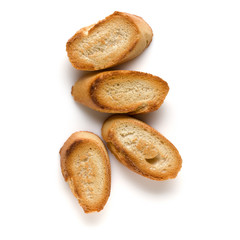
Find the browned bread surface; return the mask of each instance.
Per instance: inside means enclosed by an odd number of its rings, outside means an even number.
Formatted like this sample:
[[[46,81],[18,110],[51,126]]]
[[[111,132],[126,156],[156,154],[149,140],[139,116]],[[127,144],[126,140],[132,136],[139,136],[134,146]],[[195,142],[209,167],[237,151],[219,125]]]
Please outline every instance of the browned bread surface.
[[[153,35],[152,30],[148,24],[140,17],[135,15],[116,11],[111,15],[100,21],[96,24],[80,29],[73,37],[69,39],[66,45],[67,53],[70,61],[74,67],[80,70],[93,71],[108,68],[130,60],[137,56],[150,44]]]
[[[64,144],[60,151],[61,170],[64,178],[68,183],[74,195],[78,200],[84,211],[88,213],[102,210],[106,203],[110,195],[111,179],[111,175],[109,158],[105,146],[99,137],[93,133],[80,131],[72,134]]]
[[[124,113],[135,114],[151,112],[157,110],[163,102],[169,90],[168,84],[160,78],[147,73],[125,70],[117,70],[113,71],[108,71],[99,73],[80,79],[75,84],[72,89],[72,94],[75,100],[97,111],[109,113]]]
[[[102,137],[107,143],[107,145],[110,150],[120,162],[131,170],[139,174],[154,180],[164,180],[174,178],[176,177],[181,168],[182,160],[178,151],[173,144],[157,131],[145,123],[141,121],[131,117],[120,115],[114,115],[105,121],[102,128]]]

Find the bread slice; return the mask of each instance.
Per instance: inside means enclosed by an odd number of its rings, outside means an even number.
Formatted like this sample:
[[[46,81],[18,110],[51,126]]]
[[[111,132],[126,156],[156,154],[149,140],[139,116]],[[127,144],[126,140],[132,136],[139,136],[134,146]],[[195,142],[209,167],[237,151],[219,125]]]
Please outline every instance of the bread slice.
[[[104,145],[100,138],[96,135],[90,132],[79,131],[72,134],[64,144],[60,151],[61,170],[64,178],[68,183],[73,193],[86,213],[102,210],[108,200],[110,193],[111,179],[110,164],[108,154]]]
[[[120,162],[131,170],[141,175],[154,180],[164,180],[174,178],[176,177],[181,168],[182,162],[181,156],[175,146],[157,131],[142,121],[127,116],[119,115],[114,115],[105,121],[102,128],[102,137],[107,143],[107,145],[110,150]]]
[[[168,84],[165,81],[158,77],[153,75],[141,72],[125,70],[118,70],[112,71],[103,72],[86,77],[76,82],[72,89],[72,94],[75,100],[97,111],[109,113],[124,113],[135,114],[151,112],[157,110],[163,102],[169,90]]]
[[[80,29],[73,37],[69,39],[66,45],[66,48],[68,55],[70,61],[74,67],[80,70],[94,71],[111,67],[130,60],[139,55],[151,42],[153,34],[149,25],[140,17],[130,14],[116,11],[111,15],[100,21],[96,24]]]

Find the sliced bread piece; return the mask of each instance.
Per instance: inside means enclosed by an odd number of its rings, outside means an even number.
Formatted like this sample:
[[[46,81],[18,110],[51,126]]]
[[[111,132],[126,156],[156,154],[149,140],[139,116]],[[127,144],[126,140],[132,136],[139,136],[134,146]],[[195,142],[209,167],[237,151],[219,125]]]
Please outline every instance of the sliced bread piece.
[[[153,75],[141,72],[125,70],[118,70],[114,71],[108,71],[99,73],[83,78],[76,82],[72,89],[72,94],[75,100],[97,111],[109,113],[124,113],[135,114],[151,112],[157,110],[163,102],[169,90],[168,84],[165,81],[158,77]]]
[[[107,143],[107,145],[110,150],[120,162],[131,170],[150,179],[157,180],[164,180],[174,178],[176,177],[181,168],[182,162],[181,156],[175,146],[157,131],[145,123],[141,121],[131,117],[120,115],[114,115],[105,121],[102,128],[102,137]]]
[[[110,195],[111,177],[110,164],[108,154],[104,145],[100,138],[96,135],[90,132],[79,131],[72,134],[64,144],[60,151],[61,170],[64,178],[68,183],[74,196],[77,198],[85,213],[88,213],[102,210],[106,203]]]
[[[130,14],[116,11],[111,15],[100,21],[96,24],[80,29],[73,37],[69,39],[66,45],[67,53],[70,61],[75,68],[82,70],[93,71],[108,68],[130,60],[137,56],[150,44],[153,35],[152,30],[148,24],[140,17]]]

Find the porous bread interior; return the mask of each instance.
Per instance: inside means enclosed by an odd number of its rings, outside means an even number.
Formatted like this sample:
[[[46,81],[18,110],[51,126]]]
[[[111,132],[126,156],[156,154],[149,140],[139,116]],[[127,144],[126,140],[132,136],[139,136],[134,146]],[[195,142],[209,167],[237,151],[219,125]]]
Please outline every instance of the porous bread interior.
[[[100,82],[96,88],[94,93],[100,105],[105,107],[117,109],[129,109],[129,105],[134,104],[135,111],[137,107],[144,107],[145,105],[149,108],[159,106],[163,101],[168,91],[167,84],[159,79],[156,79],[146,74],[136,74],[132,73],[130,74],[115,74],[112,76],[106,78],[105,81]]]
[[[126,19],[120,16],[116,15],[109,20],[98,25],[89,31],[89,35],[84,37],[75,39],[74,46],[74,50],[78,52],[79,58],[83,59],[87,64],[94,64],[95,66],[99,66],[104,62],[102,61],[108,60],[112,58],[117,59],[121,56],[122,52],[118,49],[125,49],[129,47],[129,43],[131,43],[136,35],[136,28],[129,24],[129,23]]]
[[[80,203],[86,206],[85,208],[91,209],[98,205],[103,199],[104,194],[105,190],[105,186],[107,186],[106,180],[107,179],[103,177],[106,176],[106,171],[105,165],[103,161],[104,156],[102,154],[92,143],[84,142],[80,142],[75,146],[73,151],[69,154],[67,164],[67,170],[70,177],[70,184],[74,184],[74,192]]]
[[[179,165],[177,156],[175,155],[176,151],[173,151],[172,146],[168,144],[165,140],[162,140],[154,134],[139,126],[123,122],[118,125],[114,130],[116,137],[121,144],[122,148],[127,152],[134,156],[134,165],[141,169],[146,169],[153,174],[157,174],[168,175],[174,169]]]

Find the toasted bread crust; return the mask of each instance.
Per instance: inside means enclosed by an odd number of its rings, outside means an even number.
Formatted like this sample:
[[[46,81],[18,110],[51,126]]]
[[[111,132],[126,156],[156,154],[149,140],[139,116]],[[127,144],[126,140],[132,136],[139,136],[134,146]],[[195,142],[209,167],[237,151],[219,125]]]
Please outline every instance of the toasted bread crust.
[[[108,71],[95,74],[78,80],[72,88],[72,94],[75,100],[97,111],[109,113],[128,113],[132,115],[135,114],[151,112],[157,110],[162,104],[169,90],[168,83],[156,76],[146,73],[136,71],[122,70],[116,70],[114,71]],[[146,91],[142,88],[146,87]]]
[[[121,163],[127,167],[131,170],[143,176],[151,179],[160,181],[175,178],[180,170],[182,165],[182,160],[180,155],[178,151],[172,143],[163,136],[157,131],[148,125],[139,120],[135,119],[131,117],[120,115],[115,115],[108,118],[104,123],[102,129],[102,137],[107,143],[109,149]],[[117,136],[117,130],[120,124],[131,125],[149,133],[159,142],[163,145],[168,149],[168,153],[172,159],[166,157],[164,165],[166,165],[171,161],[171,167],[159,169],[152,170],[152,165],[145,162],[149,159],[154,159],[154,155],[162,154],[161,151],[155,153],[155,145],[159,145],[157,142],[152,145],[147,144],[144,138],[137,139],[137,146],[139,145],[139,148],[142,152],[142,149],[146,148],[145,156],[140,160],[136,158],[136,153],[130,150],[121,142]],[[135,138],[132,142],[136,140]]]
[[[60,161],[62,174],[66,182],[68,182],[72,192],[76,198],[77,198],[85,213],[88,213],[96,211],[101,211],[104,207],[108,199],[110,194],[111,182],[111,175],[110,164],[108,154],[106,149],[103,143],[99,137],[93,133],[84,131],[74,133],[69,137],[60,150]],[[89,149],[95,149],[94,151],[99,153],[94,157],[96,158],[89,161],[88,165],[82,165],[86,170],[89,165],[92,170],[90,175],[86,176],[82,174],[78,174],[78,178],[74,175],[74,171],[80,170],[75,167],[75,166],[79,160],[74,155],[74,154],[81,158],[82,152],[86,145],[92,147]],[[84,181],[86,181],[86,185],[91,187],[91,193],[93,193],[93,197],[91,197],[90,201],[84,197],[85,192],[85,188],[80,186],[80,182],[85,185]],[[96,191],[96,186],[100,188],[98,183],[101,178],[103,180],[100,196],[94,194]],[[97,161],[101,161],[101,166],[105,166],[100,170],[97,164],[94,164],[94,160]],[[102,175],[100,177],[100,171]],[[86,171],[83,173],[86,174]]]
[[[68,40],[66,46],[66,50],[70,61],[75,68],[81,70],[89,71],[93,71],[107,68],[112,67],[130,60],[134,58],[140,54],[144,49],[148,47],[152,40],[153,35],[152,30],[148,24],[140,17],[130,14],[116,11],[111,15],[95,24],[83,28],[76,32],[74,36]],[[131,39],[127,46],[123,48],[119,47],[118,54],[112,56],[110,52],[109,57],[104,60],[102,60],[100,64],[92,63],[83,58],[79,56],[79,52],[85,51],[87,49],[80,49],[77,43],[83,39],[90,38],[92,33],[97,29],[101,27],[105,24],[109,22],[116,18],[120,18],[124,20],[131,27],[135,37]],[[99,41],[102,42],[102,47],[105,44],[104,39],[100,38]]]

